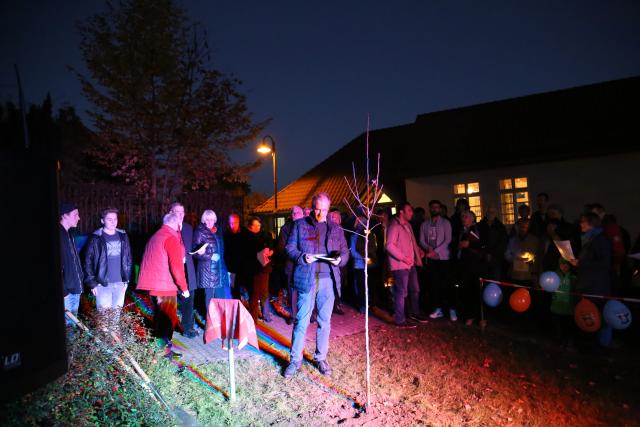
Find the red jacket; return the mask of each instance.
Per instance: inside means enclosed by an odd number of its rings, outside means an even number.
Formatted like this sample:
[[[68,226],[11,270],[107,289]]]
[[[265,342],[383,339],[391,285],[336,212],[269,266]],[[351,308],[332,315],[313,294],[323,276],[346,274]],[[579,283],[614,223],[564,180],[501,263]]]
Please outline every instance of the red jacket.
[[[176,296],[179,287],[182,292],[188,289],[184,268],[185,249],[181,242],[179,232],[174,230],[169,225],[163,225],[151,238],[146,246],[141,265],[137,286],[137,290],[148,290],[152,296]]]

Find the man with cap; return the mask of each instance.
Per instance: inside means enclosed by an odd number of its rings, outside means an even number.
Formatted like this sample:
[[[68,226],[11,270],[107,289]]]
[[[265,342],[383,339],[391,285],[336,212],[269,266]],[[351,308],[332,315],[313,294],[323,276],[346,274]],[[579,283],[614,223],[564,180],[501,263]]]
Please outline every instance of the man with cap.
[[[60,255],[62,272],[64,303],[65,309],[77,316],[83,280],[83,270],[73,237],[69,232],[69,228],[76,228],[80,219],[79,212],[77,207],[74,203],[63,202],[60,206]],[[72,325],[71,321],[67,320],[67,325]]]

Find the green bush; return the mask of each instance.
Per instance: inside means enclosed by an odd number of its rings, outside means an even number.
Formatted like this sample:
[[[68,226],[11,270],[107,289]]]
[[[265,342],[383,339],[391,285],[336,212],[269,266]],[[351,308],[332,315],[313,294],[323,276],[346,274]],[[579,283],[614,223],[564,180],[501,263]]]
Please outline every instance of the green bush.
[[[130,366],[123,354],[126,348],[144,369],[175,371],[171,364],[160,354],[142,324],[142,319],[131,313],[123,313],[119,321],[118,330],[123,342],[117,344],[106,331],[100,331],[101,326],[115,323],[112,312],[103,317],[84,319],[91,328],[91,333],[83,332],[75,328],[70,329],[68,342],[69,370],[63,377],[0,408],[0,423],[4,426],[25,426],[72,425],[76,426],[95,425],[153,425],[165,426],[173,423],[170,416],[142,385],[140,379],[117,362],[115,357],[119,356]]]

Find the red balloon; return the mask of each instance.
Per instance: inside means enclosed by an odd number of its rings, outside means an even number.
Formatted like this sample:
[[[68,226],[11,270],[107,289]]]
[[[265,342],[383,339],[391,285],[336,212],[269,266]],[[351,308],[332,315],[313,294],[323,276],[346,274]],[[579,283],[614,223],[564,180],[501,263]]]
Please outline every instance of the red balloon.
[[[531,303],[531,298],[528,290],[524,288],[520,288],[511,294],[509,301],[510,305],[515,312],[521,313],[527,310]]]
[[[601,326],[601,318],[600,313],[596,305],[591,301],[589,299],[583,298],[576,304],[574,316],[576,323],[580,329],[586,332],[595,332],[599,330]]]

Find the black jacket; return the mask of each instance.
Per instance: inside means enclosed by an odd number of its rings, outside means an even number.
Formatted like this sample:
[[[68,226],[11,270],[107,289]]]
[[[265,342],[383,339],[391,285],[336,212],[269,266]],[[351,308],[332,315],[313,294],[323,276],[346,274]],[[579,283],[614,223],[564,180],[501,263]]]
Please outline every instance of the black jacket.
[[[62,272],[63,288],[64,297],[70,294],[82,294],[83,272],[79,256],[72,237],[69,232],[60,225],[60,255]]]
[[[185,249],[185,272],[187,277],[188,287],[190,291],[197,289],[197,279],[194,261],[193,256],[189,253],[192,249],[193,245],[193,241],[192,240],[194,233],[193,227],[187,222],[182,222],[181,234],[182,242]]]
[[[97,230],[90,236],[86,245],[86,250],[84,262],[85,284],[92,289],[99,285],[107,286],[107,246],[103,234],[103,228]],[[121,248],[121,272],[122,282],[128,283],[131,279],[132,263],[131,246],[127,235],[125,231],[118,229],[115,234],[120,238]]]
[[[502,265],[508,242],[508,238],[506,229],[502,222],[496,218],[490,225],[487,219],[481,220],[478,224],[478,228],[481,238],[481,242],[487,258],[487,261],[490,266],[499,267]]]
[[[243,268],[248,237],[248,230],[241,226],[239,233],[234,233],[230,230],[226,230],[223,235],[225,252],[224,253],[224,258],[226,266],[229,272],[236,274],[240,274],[243,273]]]
[[[193,248],[190,250],[196,249],[205,243],[208,243],[204,255],[194,254],[193,256],[197,261],[197,280],[199,288],[217,288],[230,285],[224,259],[223,240],[217,233],[214,233],[203,224],[199,224],[196,228],[193,235]],[[213,254],[218,254],[220,258],[216,262],[211,259]]]
[[[577,269],[577,275],[576,290],[579,292],[606,295],[611,295],[611,244],[604,233],[600,232],[584,243],[579,255],[579,261]]]

